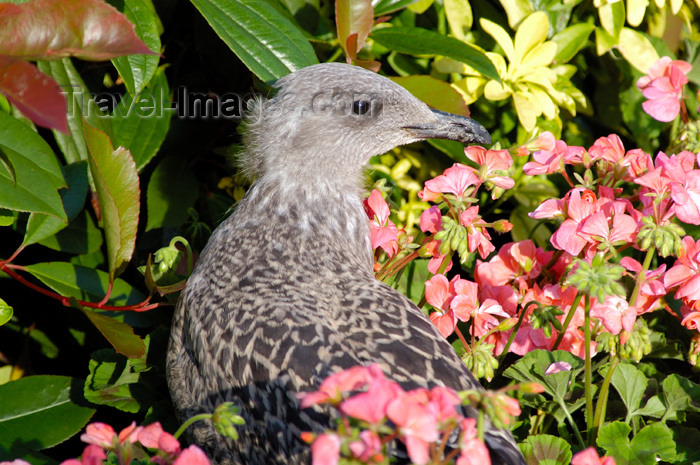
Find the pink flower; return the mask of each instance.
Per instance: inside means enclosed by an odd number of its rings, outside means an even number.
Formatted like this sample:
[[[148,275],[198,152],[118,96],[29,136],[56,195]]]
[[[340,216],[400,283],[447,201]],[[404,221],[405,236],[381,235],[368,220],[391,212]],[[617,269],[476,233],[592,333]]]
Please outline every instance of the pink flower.
[[[675,203],[674,210],[678,218],[682,221],[689,224],[700,225],[700,170],[693,170],[687,173],[683,182],[671,182],[671,197]]]
[[[143,428],[138,435],[138,441],[144,446],[148,448],[162,450],[170,455],[175,455],[179,453],[181,446],[177,439],[175,439],[173,435],[163,430],[161,425],[158,421]]]
[[[628,168],[630,178],[634,178],[639,177],[654,169],[654,164],[651,156],[641,149],[632,149],[627,152],[623,160],[623,166],[627,166]]]
[[[429,444],[436,441],[439,437],[435,415],[431,409],[417,401],[414,397],[407,393],[402,393],[387,406],[387,414],[390,420],[396,425],[404,443],[405,443],[410,460],[417,465],[422,465],[428,462],[429,456]]]
[[[600,160],[606,160],[612,163],[616,163],[622,160],[625,154],[625,150],[622,142],[617,134],[612,134],[607,137],[602,137],[596,140],[593,146],[590,147],[588,151],[593,161]]]
[[[426,181],[425,186],[424,194],[422,198],[427,201],[425,194],[434,193],[449,193],[454,195],[460,200],[467,196],[467,189],[472,186],[480,184],[480,179],[475,173],[474,169],[465,165],[456,162],[453,166],[444,171],[444,173],[431,180]]]
[[[497,301],[489,299],[483,302],[476,310],[472,312],[472,323],[470,331],[475,337],[482,337],[489,331],[500,323],[500,321],[496,316],[504,318],[510,317],[503,309]]]
[[[634,243],[637,232],[639,227],[636,221],[630,216],[623,213],[615,213],[610,224],[610,218],[602,211],[598,211],[587,218],[583,224],[580,231],[580,235],[592,242],[598,242],[610,246],[617,247],[629,243]]]
[[[429,405],[434,408],[434,409],[438,423],[445,423],[457,418],[457,406],[461,404],[461,399],[453,389],[447,387],[435,386],[429,391]]]
[[[555,362],[549,365],[549,367],[545,370],[544,374],[547,375],[554,374],[565,371],[569,371],[572,369],[572,365],[567,362],[559,361],[561,362]]]
[[[567,218],[549,240],[555,248],[568,252],[575,257],[581,252],[588,242],[584,237],[579,234],[584,221],[595,212],[596,206],[596,198],[594,193],[587,189],[576,188],[571,190],[568,201],[566,205]]]
[[[685,236],[682,240],[682,245],[680,253],[677,260],[672,268],[667,271],[664,277],[664,283],[666,288],[670,289],[678,286],[675,296],[676,299],[686,299],[690,301],[696,301],[700,300],[700,239],[696,242],[689,236]]]
[[[137,427],[135,421],[125,428],[117,435],[113,428],[107,424],[98,422],[87,425],[85,433],[81,435],[81,440],[89,444],[94,444],[111,451],[117,444],[121,444],[128,440],[129,442],[134,443],[137,441],[137,436],[143,427]]]
[[[557,140],[552,148],[548,149],[544,148],[538,151],[533,154],[534,161],[526,163],[523,168],[524,173],[528,175],[548,174],[560,172],[562,171],[565,163],[571,163],[579,160],[584,151],[583,147],[573,146],[569,147],[562,140]]]
[[[431,321],[438,329],[443,337],[448,337],[454,330],[456,323],[456,317],[453,310],[449,307],[454,295],[450,288],[450,284],[444,275],[437,274],[425,283],[425,296],[426,300],[436,311],[431,313],[429,317]]]
[[[206,455],[200,448],[195,445],[192,445],[187,448],[183,450],[173,463],[173,465],[211,465]]]
[[[488,181],[503,189],[509,189],[513,187],[515,183],[510,177],[504,176],[498,173],[507,171],[512,165],[513,161],[507,150],[487,150],[479,146],[470,146],[465,149],[465,155],[471,160],[480,165],[479,176],[483,182]]]
[[[21,459],[16,459],[12,461],[4,461],[0,462],[0,465],[31,465],[31,464]],[[80,462],[74,459],[70,459],[73,460],[79,464],[80,464]],[[66,461],[62,463],[65,463],[70,461]]]
[[[574,455],[571,461],[571,465],[616,465],[614,458],[606,456],[602,458],[599,457],[594,447],[588,447]]]
[[[65,461],[60,464],[62,465],[102,465],[107,456],[103,449],[99,446],[94,444],[90,444],[85,448],[81,458],[81,460],[74,459],[70,459]],[[3,465],[7,462],[2,462]]]
[[[460,456],[458,458],[455,465],[491,465],[490,453],[484,442],[479,439],[476,427],[476,420],[472,418],[466,418],[459,424],[464,433]]]
[[[357,394],[344,401],[340,405],[340,409],[342,413],[351,417],[373,424],[378,424],[385,418],[387,405],[397,397],[403,391],[400,386],[396,383],[383,378],[375,378],[370,383],[368,390]]]
[[[374,364],[367,366],[356,366],[333,374],[324,379],[321,384],[318,391],[300,394],[301,399],[300,408],[306,408],[313,405],[324,403],[339,403],[342,399],[342,393],[359,389],[364,387],[374,379],[379,378],[383,378],[383,374],[378,364]]]
[[[337,465],[339,460],[340,448],[341,444],[340,439],[336,434],[324,433],[318,436],[311,445],[312,465]]]
[[[593,317],[598,318],[609,332],[614,335],[620,334],[623,329],[628,334],[623,334],[620,339],[621,343],[625,342],[634,325],[637,315],[637,311],[636,307],[630,307],[626,299],[615,295],[607,297],[603,303],[598,302],[591,307],[590,314]]]
[[[642,103],[643,110],[657,120],[664,122],[673,121],[678,115],[680,111],[680,101],[682,97],[684,85],[688,83],[686,75],[691,69],[691,64],[681,60],[672,61],[670,57],[663,57],[650,67],[648,75],[640,78],[637,82],[637,86],[648,100]]]
[[[384,250],[390,258],[396,254],[399,248],[398,241],[398,231],[395,225],[389,218],[390,210],[380,191],[374,189],[371,193],[368,199],[365,200],[365,208],[370,219],[370,236],[372,248],[376,249],[380,247]]]
[[[442,214],[437,206],[433,205],[428,209],[422,212],[420,219],[420,227],[423,232],[435,233],[442,229]]]
[[[365,430],[359,433],[360,440],[351,442],[348,446],[354,457],[365,463],[378,462],[383,460],[381,439],[379,437],[376,433],[368,430]]]
[[[485,227],[479,225],[481,218],[478,213],[479,211],[479,206],[473,206],[468,208],[460,214],[460,221],[462,225],[466,227],[467,231],[468,249],[472,253],[478,250],[479,254],[482,259],[486,258],[496,248],[490,241],[491,237]]]

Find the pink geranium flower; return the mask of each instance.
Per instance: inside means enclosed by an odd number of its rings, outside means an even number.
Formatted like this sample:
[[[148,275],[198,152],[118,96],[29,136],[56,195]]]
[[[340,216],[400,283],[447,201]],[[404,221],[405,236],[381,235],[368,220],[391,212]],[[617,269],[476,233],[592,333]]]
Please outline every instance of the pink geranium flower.
[[[423,465],[429,461],[429,444],[436,441],[439,436],[434,410],[416,400],[410,393],[402,393],[387,406],[387,414],[389,418],[397,427],[402,439],[406,446],[410,460],[417,465]]]
[[[300,394],[301,399],[300,408],[306,408],[317,404],[328,403],[339,403],[342,399],[342,393],[355,390],[366,387],[373,379],[379,378],[383,378],[383,373],[378,364],[372,364],[368,366],[356,366],[333,374],[324,379],[320,386],[318,391]]]
[[[465,155],[471,160],[480,165],[478,175],[482,182],[488,181],[503,189],[509,189],[513,187],[515,183],[513,179],[502,174],[506,171],[513,165],[513,160],[507,150],[488,150],[479,146],[470,146],[465,149]]]
[[[555,248],[568,252],[575,257],[581,252],[588,242],[580,233],[584,221],[596,211],[596,197],[594,193],[587,189],[575,188],[570,191],[568,200],[566,203],[566,212],[567,218],[549,240]]]
[[[340,439],[336,434],[328,433],[323,433],[316,437],[311,446],[312,465],[337,465],[339,460],[341,443]]]
[[[431,277],[431,279],[425,283],[425,297],[427,302],[436,310],[429,315],[430,320],[438,329],[443,337],[447,337],[452,334],[456,325],[456,316],[450,306],[451,301],[454,297],[454,292],[450,290],[450,284],[444,275],[438,274]]]
[[[548,149],[544,148],[538,151],[533,154],[534,161],[526,163],[523,168],[524,173],[528,175],[548,174],[562,172],[565,163],[569,163],[580,162],[580,158],[584,151],[583,147],[573,146],[569,146],[563,141],[557,140],[552,147]]]
[[[364,463],[381,462],[384,458],[382,451],[382,445],[380,437],[375,432],[367,430],[363,430],[359,435],[359,440],[351,442],[348,446],[353,456]]]
[[[602,457],[604,458],[599,457],[594,447],[588,447],[574,455],[571,461],[571,465],[616,465],[614,458],[606,456]]]
[[[80,460],[76,459],[70,459],[62,462],[61,465],[102,465],[107,456],[103,449],[99,445],[91,444],[85,448]],[[22,460],[9,463],[9,465],[22,465],[19,463],[14,462],[20,462],[23,464],[30,465]],[[7,465],[9,462],[1,462],[0,465]]]
[[[125,428],[117,435],[113,428],[107,424],[98,422],[87,425],[86,432],[81,435],[81,440],[86,443],[97,445],[107,450],[111,450],[119,444],[121,444],[128,440],[129,442],[133,443],[137,442],[138,433],[144,428],[137,427],[135,421]]]
[[[370,219],[370,236],[372,248],[376,249],[380,247],[384,250],[391,259],[398,251],[399,247],[398,242],[398,231],[395,225],[389,218],[390,210],[380,191],[374,189],[365,201],[365,209]]]
[[[181,447],[179,441],[171,434],[163,430],[162,426],[158,421],[143,428],[138,434],[138,441],[144,446],[148,448],[162,450],[170,455],[177,455],[180,451]]]
[[[478,432],[476,426],[476,420],[472,418],[464,418],[460,424],[460,428],[464,431],[460,456],[458,458],[455,465],[491,465],[490,453],[484,442],[478,438]]]
[[[173,463],[173,465],[211,465],[206,455],[200,448],[195,445],[192,445],[187,448],[183,450]]]
[[[596,242],[616,247],[629,243],[634,243],[639,226],[637,222],[629,215],[622,213],[617,213],[611,218],[602,211],[598,211],[587,218],[584,222],[580,231],[580,235],[591,242]]]
[[[682,240],[682,247],[675,265],[667,271],[664,277],[664,283],[667,289],[678,287],[675,296],[676,299],[686,299],[689,301],[696,301],[700,300],[700,239],[696,242],[689,236],[685,236]]]
[[[355,395],[344,401],[340,405],[341,412],[348,416],[362,420],[372,424],[378,424],[385,418],[387,405],[396,398],[402,390],[400,386],[396,383],[383,378],[375,378],[371,382],[367,391]]]
[[[624,329],[625,333],[620,336],[620,342],[624,344],[632,330],[637,316],[637,311],[636,307],[630,307],[626,299],[619,296],[608,296],[604,302],[598,302],[591,307],[590,316],[600,320],[607,331],[614,335],[619,335]]]
[[[436,198],[433,194],[447,193],[455,195],[460,201],[468,195],[467,190],[472,186],[480,184],[480,179],[476,174],[474,169],[465,165],[456,162],[453,166],[444,171],[444,173],[431,180],[426,181],[424,190],[422,195],[419,193],[422,199],[428,201]]]
[[[642,103],[643,110],[655,119],[664,122],[673,121],[679,114],[681,107],[680,101],[682,97],[684,85],[688,83],[686,75],[691,69],[691,65],[685,61],[679,60],[672,61],[670,57],[663,57],[650,67],[648,75],[640,78],[637,82],[637,86],[648,100]]]
[[[674,209],[677,217],[682,221],[689,224],[700,225],[700,170],[693,170],[687,173],[683,182],[671,182],[671,196],[675,204]]]
[[[496,248],[490,241],[490,235],[484,226],[480,226],[481,218],[478,213],[479,211],[479,206],[473,206],[468,208],[460,214],[460,222],[467,230],[468,250],[473,253],[478,250],[479,254],[482,259],[487,257]]]

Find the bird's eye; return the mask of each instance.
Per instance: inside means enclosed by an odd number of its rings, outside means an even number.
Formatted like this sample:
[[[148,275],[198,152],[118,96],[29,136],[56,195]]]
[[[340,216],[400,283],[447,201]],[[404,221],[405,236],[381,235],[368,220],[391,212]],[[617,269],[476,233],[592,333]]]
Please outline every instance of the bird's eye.
[[[357,100],[353,102],[352,109],[353,113],[360,115],[364,115],[365,114],[369,111],[370,107],[370,102],[366,100]]]

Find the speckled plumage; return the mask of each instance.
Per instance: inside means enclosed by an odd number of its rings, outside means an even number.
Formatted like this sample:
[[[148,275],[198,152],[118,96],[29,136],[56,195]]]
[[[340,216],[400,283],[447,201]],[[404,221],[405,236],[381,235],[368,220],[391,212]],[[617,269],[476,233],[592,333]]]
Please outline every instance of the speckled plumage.
[[[362,205],[362,171],[369,157],[430,136],[480,142],[488,141],[485,129],[468,119],[437,114],[392,81],[362,69],[341,64],[321,64],[298,71],[278,81],[279,93],[271,100],[259,101],[248,125],[242,165],[257,181],[232,215],[214,232],[180,298],[174,317],[167,363],[169,387],[180,418],[211,411],[221,402],[232,401],[241,408],[246,424],[239,428],[239,441],[224,439],[206,422],[197,422],[191,436],[219,464],[310,464],[309,447],[300,440],[300,431],[320,431],[328,425],[327,413],[317,407],[299,411],[297,393],[315,390],[325,377],[349,366],[378,362],[387,375],[406,387],[445,385],[458,390],[480,386],[455,353],[421,311],[403,295],[374,279],[367,218]],[[490,428],[486,438],[495,463],[525,464],[510,434]],[[372,104],[368,114],[354,114],[351,104],[362,99]]]

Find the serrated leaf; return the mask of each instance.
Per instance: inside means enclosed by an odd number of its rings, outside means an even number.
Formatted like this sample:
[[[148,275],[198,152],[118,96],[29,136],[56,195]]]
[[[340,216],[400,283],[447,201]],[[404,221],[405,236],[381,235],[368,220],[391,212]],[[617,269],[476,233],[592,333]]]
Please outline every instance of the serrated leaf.
[[[134,250],[139,217],[140,199],[139,180],[135,163],[128,150],[120,147],[114,151],[110,139],[104,132],[94,128],[85,123],[84,128],[89,154],[88,161],[96,188],[106,236],[110,279],[112,279],[122,272],[130,260]]]
[[[148,214],[146,230],[162,227],[177,227],[183,224],[188,218],[188,208],[193,207],[198,195],[199,184],[196,178],[181,158],[171,156],[163,160],[155,169],[150,179],[147,191],[147,210]]]
[[[627,421],[629,422],[633,413],[640,407],[643,394],[644,394],[648,381],[646,377],[642,372],[632,365],[628,363],[622,363],[617,367],[612,375],[611,382],[619,394],[624,403],[627,408]]]
[[[662,417],[662,421],[673,420],[678,420],[678,412],[693,411],[700,411],[700,386],[686,378],[676,374],[671,374],[664,379],[662,383],[662,392],[660,397],[666,407],[666,411]]]
[[[1,326],[8,322],[12,318],[13,312],[13,308],[9,305],[2,299],[0,299],[0,326]]]
[[[88,302],[100,302],[106,294],[109,284],[109,275],[103,271],[65,262],[44,262],[25,266],[26,270],[56,292],[64,296]],[[134,305],[143,301],[145,297],[142,293],[121,279],[116,279],[113,284],[113,288],[108,301],[108,305],[119,306]]]
[[[8,209],[29,212],[37,212],[56,216],[65,222],[66,216],[58,190],[67,186],[60,167],[52,150],[43,138],[22,122],[0,111],[0,148],[11,164],[15,173],[14,177],[4,169],[0,169],[0,206]]]
[[[3,13],[0,17],[0,54],[28,60],[49,60],[72,56],[87,60],[104,60],[128,54],[153,54],[134,33],[134,26],[116,9],[100,0],[35,0],[21,5],[3,4]]]
[[[662,423],[656,423],[646,426],[635,435],[631,441],[628,436],[631,431],[630,427],[624,423],[617,421],[605,425],[600,428],[597,441],[598,445],[606,450],[615,460],[617,465],[656,465],[658,456],[662,461],[674,461],[676,454],[672,435],[667,426]]]
[[[82,161],[64,167],[64,175],[69,188],[59,190],[68,221],[72,222],[77,216],[83,208],[85,203],[88,185],[88,166],[86,162]],[[39,242],[55,234],[69,225],[69,224],[55,217],[38,213],[32,213],[29,218],[23,242],[24,246]]]
[[[149,55],[131,55],[112,59],[112,62],[122,78],[128,92],[133,95],[140,93],[155,74],[159,60],[158,53],[161,47],[161,43],[159,35],[157,14],[151,0],[124,0],[121,4],[121,8],[127,19],[134,24],[137,37],[144,42],[145,46],[154,53]]]
[[[255,0],[190,0],[200,12],[218,35],[250,70],[262,81],[270,83],[294,71],[318,62],[312,47],[299,28],[268,3]]]
[[[44,375],[26,377],[0,386],[0,421],[0,446],[8,448],[24,444],[34,450],[39,450],[59,444],[79,432],[90,419],[95,410],[75,403],[82,397],[80,386],[82,381],[63,376],[49,376]]]
[[[114,145],[123,147],[128,149],[133,157],[139,173],[157,153],[167,134],[174,110],[170,108],[170,93],[164,67],[160,67],[146,89],[135,97],[133,94],[127,93],[114,110],[112,116],[112,126]]]
[[[464,116],[469,116],[469,109],[463,98],[461,93],[447,82],[432,77],[427,75],[414,75],[416,76],[396,77],[389,78],[403,87],[420,100],[434,108],[443,111]]]
[[[535,463],[539,465],[569,465],[572,457],[571,447],[564,439],[545,434],[540,434],[529,436],[524,442],[520,444],[520,448],[524,456],[527,463]]]
[[[554,59],[557,64],[566,63],[574,57],[587,43],[591,33],[595,29],[594,25],[586,23],[575,24],[564,29],[551,38],[552,42],[557,43],[557,50]]]
[[[145,355],[145,346],[144,342],[139,336],[135,335],[132,327],[125,323],[118,321],[115,319],[85,308],[81,309],[90,320],[110,343],[117,352],[131,358],[137,358]]]
[[[380,29],[375,29],[371,34],[372,39],[389,48],[396,51],[413,55],[426,55],[430,56],[437,55],[448,57],[466,64],[481,74],[500,83],[500,77],[494,65],[483,51],[457,39],[440,34],[434,31],[416,27],[387,27]]]
[[[32,64],[26,61],[0,55],[0,92],[24,115],[37,125],[65,132],[69,131],[66,120],[66,103],[65,98],[60,91],[57,83],[50,77],[41,72]]]

